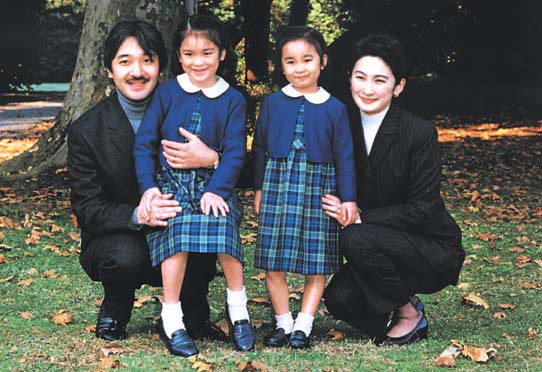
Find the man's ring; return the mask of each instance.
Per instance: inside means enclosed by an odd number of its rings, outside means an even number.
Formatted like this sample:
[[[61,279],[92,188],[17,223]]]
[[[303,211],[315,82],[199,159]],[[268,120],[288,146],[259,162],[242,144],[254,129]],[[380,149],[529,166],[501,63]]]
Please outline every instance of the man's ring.
[[[157,218],[155,219],[160,220],[160,216],[157,212],[156,217]]]

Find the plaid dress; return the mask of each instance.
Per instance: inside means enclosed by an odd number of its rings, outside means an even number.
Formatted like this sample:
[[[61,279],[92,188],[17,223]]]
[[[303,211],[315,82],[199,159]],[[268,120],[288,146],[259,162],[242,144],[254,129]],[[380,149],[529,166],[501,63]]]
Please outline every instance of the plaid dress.
[[[336,181],[335,170],[332,163],[316,163],[307,161],[304,140],[304,104],[302,99],[295,126],[293,141],[288,158],[271,158],[267,160],[262,191],[258,235],[255,256],[255,267],[271,271],[281,271],[312,275],[332,274],[338,272],[340,259],[338,244],[339,224],[333,219],[325,214],[322,208],[321,198],[327,193],[336,194]]]
[[[242,214],[242,206],[233,192],[226,201],[231,211],[224,217],[215,218],[212,213],[208,216],[201,213],[200,202],[204,190],[214,170],[204,168],[194,169],[173,169],[162,167],[157,174],[157,180],[163,194],[172,193],[174,199],[178,201],[183,210],[176,217],[169,219],[167,227],[154,229],[146,235],[149,247],[152,265],[156,266],[169,257],[179,252],[226,253],[232,255],[243,263],[243,253],[239,230]],[[199,92],[194,112],[186,129],[197,135],[200,133],[201,123],[200,105],[202,92]]]

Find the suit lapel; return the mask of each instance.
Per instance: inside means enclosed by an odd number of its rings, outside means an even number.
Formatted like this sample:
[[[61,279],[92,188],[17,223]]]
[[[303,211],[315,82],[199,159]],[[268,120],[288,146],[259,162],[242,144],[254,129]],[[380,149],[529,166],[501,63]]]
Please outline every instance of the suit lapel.
[[[110,111],[108,117],[108,127],[111,134],[109,138],[113,145],[118,148],[121,153],[129,160],[133,160],[133,152],[135,135],[128,119],[118,101],[118,98],[115,93],[111,98],[111,102]]]
[[[368,158],[370,165],[372,169],[376,168],[379,164],[389,152],[389,149],[395,138],[399,114],[398,110],[392,106],[386,114],[376,136]]]
[[[351,128],[352,135],[354,148],[354,154],[356,163],[360,170],[372,179],[371,174],[369,167],[368,159],[364,137],[363,128],[361,122],[361,117],[359,108],[354,104],[350,104],[348,107],[349,120]]]

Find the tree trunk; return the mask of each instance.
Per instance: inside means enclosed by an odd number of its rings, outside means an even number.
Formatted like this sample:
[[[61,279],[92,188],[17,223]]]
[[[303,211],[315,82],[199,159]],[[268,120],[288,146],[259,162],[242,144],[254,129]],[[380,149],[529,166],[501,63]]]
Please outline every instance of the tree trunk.
[[[309,0],[293,0],[290,7],[290,11],[289,24],[291,26],[301,26],[305,25],[308,17],[309,11]]]
[[[245,49],[246,79],[249,81],[260,81],[268,78],[268,63],[267,59],[269,46],[270,18],[270,11],[272,0],[243,0],[242,5],[245,28]]]
[[[65,98],[63,107],[55,119],[55,125],[46,132],[30,149],[16,157],[0,164],[0,181],[6,182],[29,177],[36,175],[52,166],[62,166],[66,164],[67,150],[66,135],[69,124],[96,103],[111,93],[114,88],[110,83],[104,68],[102,60],[103,52],[102,47],[106,36],[114,23],[123,18],[137,17],[148,21],[157,27],[164,36],[166,43],[171,51],[171,37],[181,17],[185,15],[185,10],[179,0],[87,0],[82,35],[75,70],[72,77],[70,88]]]

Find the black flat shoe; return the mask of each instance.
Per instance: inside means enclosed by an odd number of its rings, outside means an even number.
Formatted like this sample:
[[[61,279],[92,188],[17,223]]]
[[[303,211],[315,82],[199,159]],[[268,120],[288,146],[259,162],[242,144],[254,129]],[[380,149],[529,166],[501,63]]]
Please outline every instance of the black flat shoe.
[[[417,341],[427,339],[428,331],[428,323],[424,311],[419,309],[423,309],[423,304],[421,307],[415,306],[421,314],[421,318],[413,329],[408,333],[403,336],[399,337],[393,337],[387,336],[380,340],[375,341],[376,346],[380,347],[391,346],[401,346],[410,344]]]
[[[255,336],[253,328],[248,318],[236,321],[232,325],[230,320],[230,331],[232,338],[234,344],[237,350],[242,351],[251,351],[254,349],[255,341]]]
[[[286,334],[284,329],[282,328],[275,328],[271,333],[267,334],[264,338],[263,343],[265,346],[276,347],[282,347],[288,344],[291,334]]]
[[[171,354],[178,355],[183,357],[187,357],[198,354],[197,348],[192,338],[188,335],[184,329],[180,329],[174,332],[170,339],[165,333],[161,325],[161,337]]]
[[[310,337],[306,335],[303,331],[297,330],[291,334],[290,340],[290,344],[291,348],[296,349],[303,349],[310,348]]]
[[[218,327],[210,321],[206,321],[203,325],[195,329],[187,327],[187,333],[195,340],[206,340],[215,343],[227,343],[229,340],[228,336]]]
[[[126,324],[110,317],[104,316],[103,312],[103,308],[101,306],[98,316],[95,333],[96,337],[103,339],[107,341],[116,341],[124,339],[127,337],[126,328]]]

